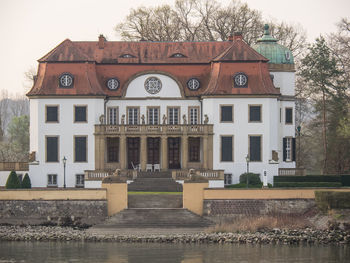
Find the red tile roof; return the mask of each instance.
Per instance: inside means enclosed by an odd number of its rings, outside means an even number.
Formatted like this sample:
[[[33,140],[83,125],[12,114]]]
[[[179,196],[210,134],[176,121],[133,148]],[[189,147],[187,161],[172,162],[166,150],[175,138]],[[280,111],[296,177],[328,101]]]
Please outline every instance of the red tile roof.
[[[73,42],[67,39],[39,60],[38,77],[28,96],[57,95],[107,96],[122,96],[125,92],[128,83],[133,77],[142,73],[152,72],[163,73],[172,77],[180,83],[186,96],[242,94],[259,95],[279,94],[278,90],[274,87],[270,77],[267,65],[267,59],[258,53],[242,40],[218,42],[104,42],[102,49],[98,42]],[[74,88],[58,88],[58,77],[65,72],[70,72],[74,77]],[[248,77],[248,88],[233,88],[233,75],[237,72],[245,72]],[[111,76],[119,79],[121,88],[114,91],[107,89],[106,82]],[[196,91],[189,90],[186,86],[190,77],[195,77],[200,80],[201,88]],[[185,57],[171,57],[177,53],[181,54]],[[127,54],[134,57],[128,58],[122,56]]]

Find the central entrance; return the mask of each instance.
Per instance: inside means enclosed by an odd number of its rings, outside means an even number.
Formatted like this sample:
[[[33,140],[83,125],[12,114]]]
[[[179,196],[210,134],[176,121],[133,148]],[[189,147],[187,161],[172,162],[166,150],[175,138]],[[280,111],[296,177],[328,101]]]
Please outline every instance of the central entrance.
[[[180,137],[169,137],[168,140],[168,165],[169,169],[179,169],[181,168],[180,161]]]
[[[154,138],[152,137],[148,137],[147,140],[147,163],[150,164],[160,164],[160,138],[158,137]]]
[[[133,165],[135,166],[139,164],[140,164],[140,138],[138,137],[128,137],[127,140],[127,146],[128,164],[128,169],[133,169]]]

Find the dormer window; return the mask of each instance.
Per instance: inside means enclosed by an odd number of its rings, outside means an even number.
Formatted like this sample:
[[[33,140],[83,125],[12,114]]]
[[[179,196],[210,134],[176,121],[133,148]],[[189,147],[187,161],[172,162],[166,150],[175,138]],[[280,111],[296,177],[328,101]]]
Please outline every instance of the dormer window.
[[[121,58],[134,58],[136,57],[130,54],[124,54],[119,57]]]
[[[59,86],[65,88],[71,88],[73,85],[74,78],[73,77],[70,73],[63,73],[59,78]]]
[[[234,86],[236,88],[243,88],[247,87],[248,79],[247,75],[241,72],[237,73],[233,76]]]
[[[180,53],[176,53],[170,56],[172,58],[185,58],[186,56]]]

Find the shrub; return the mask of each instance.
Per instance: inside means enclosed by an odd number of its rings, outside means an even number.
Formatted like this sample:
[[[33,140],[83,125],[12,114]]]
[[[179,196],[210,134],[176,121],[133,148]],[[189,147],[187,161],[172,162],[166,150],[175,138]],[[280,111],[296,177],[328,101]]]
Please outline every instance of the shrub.
[[[249,184],[253,185],[257,185],[261,184],[261,182],[259,174],[249,173],[244,173],[241,175],[240,176],[239,180],[241,184],[246,184],[247,180],[247,176],[248,178],[248,184],[251,185]]]
[[[274,187],[340,187],[343,185],[339,182],[276,182],[275,184],[274,182]]]
[[[350,207],[350,192],[346,192],[326,191],[315,191],[315,200],[317,205],[321,210],[326,211],[329,209],[349,209]]]
[[[21,184],[21,188],[26,189],[30,189],[31,187],[31,181],[29,176],[28,173],[26,173],[23,179]]]
[[[8,189],[14,189],[21,188],[21,184],[19,179],[15,171],[11,171],[11,173],[10,173],[5,186],[7,190]]]
[[[246,188],[246,183],[241,183],[237,184],[229,185],[225,186],[225,188]],[[260,184],[250,184],[249,183],[248,188],[262,188],[262,183],[258,183]]]

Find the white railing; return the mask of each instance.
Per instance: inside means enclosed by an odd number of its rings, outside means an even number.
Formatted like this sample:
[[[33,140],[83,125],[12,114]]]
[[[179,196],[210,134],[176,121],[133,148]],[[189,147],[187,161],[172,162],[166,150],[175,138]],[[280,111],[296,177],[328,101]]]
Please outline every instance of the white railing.
[[[109,176],[109,173],[105,171],[85,171],[85,180],[101,180],[106,177]]]
[[[305,176],[306,174],[306,169],[304,168],[279,168],[278,176]]]

